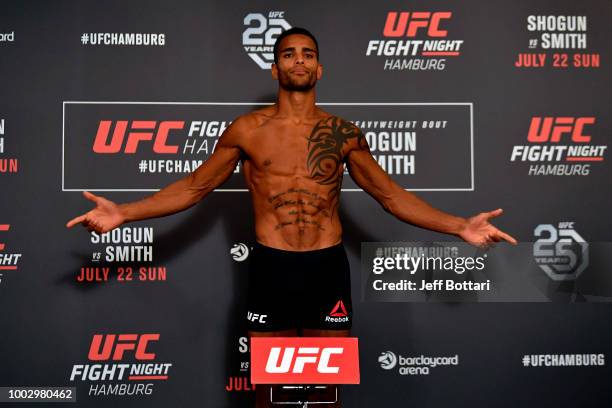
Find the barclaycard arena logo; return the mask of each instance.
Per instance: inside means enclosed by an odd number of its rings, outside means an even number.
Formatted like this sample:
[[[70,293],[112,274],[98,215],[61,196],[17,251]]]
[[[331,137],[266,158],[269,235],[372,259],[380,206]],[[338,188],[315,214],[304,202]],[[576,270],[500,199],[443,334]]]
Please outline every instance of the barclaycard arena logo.
[[[380,356],[378,357],[378,361],[381,367],[382,368],[386,370],[390,370],[394,368],[396,366],[397,362],[397,356],[391,351],[384,351],[386,352],[382,352]]]
[[[566,116],[562,117],[532,117],[527,134],[527,142],[530,144],[513,146],[510,158],[511,162],[529,163],[528,176],[586,176],[590,174],[592,165],[604,162],[608,145],[596,144],[591,133],[595,128],[596,117],[581,117]]]
[[[266,14],[262,13],[251,13],[244,17],[244,24],[247,28],[244,31],[242,37],[242,43],[245,50],[251,59],[262,69],[270,69],[271,65],[274,61],[273,48],[277,38],[282,32],[291,28],[291,25],[284,18],[284,11],[271,11]]]
[[[559,222],[557,226],[550,224],[541,224],[536,227],[534,231],[534,236],[539,239],[534,242],[533,251],[534,258],[539,267],[544,271],[549,278],[555,281],[565,281],[576,280],[589,264],[589,244],[578,233],[574,227],[574,222]]]
[[[249,247],[243,243],[239,242],[240,243],[235,243],[230,250],[230,253],[234,261],[239,262],[245,261],[248,258],[250,251]]]
[[[453,11],[440,11],[436,12],[424,11],[388,11],[382,32],[383,39],[374,39],[369,41],[366,51],[368,57],[375,56],[384,58],[384,70],[444,70],[446,66],[446,58],[460,56],[464,41],[457,39],[449,39],[447,28],[453,17]]]
[[[89,388],[88,395],[93,396],[118,396],[149,395],[153,393],[154,385],[153,381],[167,381],[172,363],[164,363],[156,362],[157,356],[153,350],[160,337],[160,333],[151,333],[147,334],[94,334],[88,354],[89,363],[81,364],[74,364],[70,376],[70,382],[79,381],[92,383]]]
[[[13,31],[6,33],[0,33],[0,42],[14,42],[15,40],[15,32]]]
[[[13,253],[5,252],[6,244],[3,242],[6,236],[4,233],[10,231],[10,224],[0,224],[0,233],[2,233],[0,236],[0,285],[2,282],[5,271],[16,271],[18,268],[18,264],[21,259],[22,255],[21,253]]]
[[[421,355],[414,357],[405,357],[397,354],[392,351],[383,351],[378,358],[378,363],[383,370],[390,371],[397,367],[397,372],[401,375],[429,375],[432,369],[441,366],[459,366],[459,355],[449,356],[443,356],[433,357]]]

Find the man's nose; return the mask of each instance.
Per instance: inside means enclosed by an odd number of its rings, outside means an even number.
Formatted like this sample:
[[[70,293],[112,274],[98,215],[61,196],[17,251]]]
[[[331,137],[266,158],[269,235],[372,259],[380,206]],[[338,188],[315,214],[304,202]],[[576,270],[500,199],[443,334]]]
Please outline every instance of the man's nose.
[[[302,54],[297,54],[296,57],[296,64],[304,64],[304,58]]]

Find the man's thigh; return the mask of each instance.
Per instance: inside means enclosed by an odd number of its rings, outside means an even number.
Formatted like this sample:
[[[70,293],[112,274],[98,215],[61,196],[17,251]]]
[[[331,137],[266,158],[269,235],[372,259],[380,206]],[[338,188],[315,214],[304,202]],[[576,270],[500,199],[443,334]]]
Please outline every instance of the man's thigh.
[[[350,337],[350,330],[331,330],[309,329],[302,329],[302,337]]]
[[[287,329],[289,330],[275,331],[265,331],[267,332],[259,331],[248,331],[248,336],[251,337],[298,337],[298,329]]]

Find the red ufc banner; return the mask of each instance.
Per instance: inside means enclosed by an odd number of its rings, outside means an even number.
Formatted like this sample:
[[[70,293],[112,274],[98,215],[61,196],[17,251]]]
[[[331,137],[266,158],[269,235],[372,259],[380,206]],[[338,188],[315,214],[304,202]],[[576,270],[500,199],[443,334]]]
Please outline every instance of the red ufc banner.
[[[251,337],[251,384],[360,384],[358,349],[358,339],[343,337]]]

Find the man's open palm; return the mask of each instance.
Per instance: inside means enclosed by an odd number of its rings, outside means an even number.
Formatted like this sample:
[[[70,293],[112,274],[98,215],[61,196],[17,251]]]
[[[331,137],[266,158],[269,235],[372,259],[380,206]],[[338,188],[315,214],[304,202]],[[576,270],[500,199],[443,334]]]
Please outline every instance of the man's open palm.
[[[487,247],[495,243],[503,240],[515,245],[517,244],[517,241],[511,236],[496,228],[496,227],[489,223],[489,219],[501,215],[503,211],[501,208],[493,211],[481,213],[468,219],[465,228],[460,232],[459,236],[467,242],[478,247]]]
[[[84,197],[96,204],[96,208],[84,214],[74,218],[67,223],[66,227],[70,228],[75,225],[80,223],[90,231],[95,231],[98,233],[108,232],[124,223],[125,219],[117,204],[109,200],[86,191],[83,192]]]

